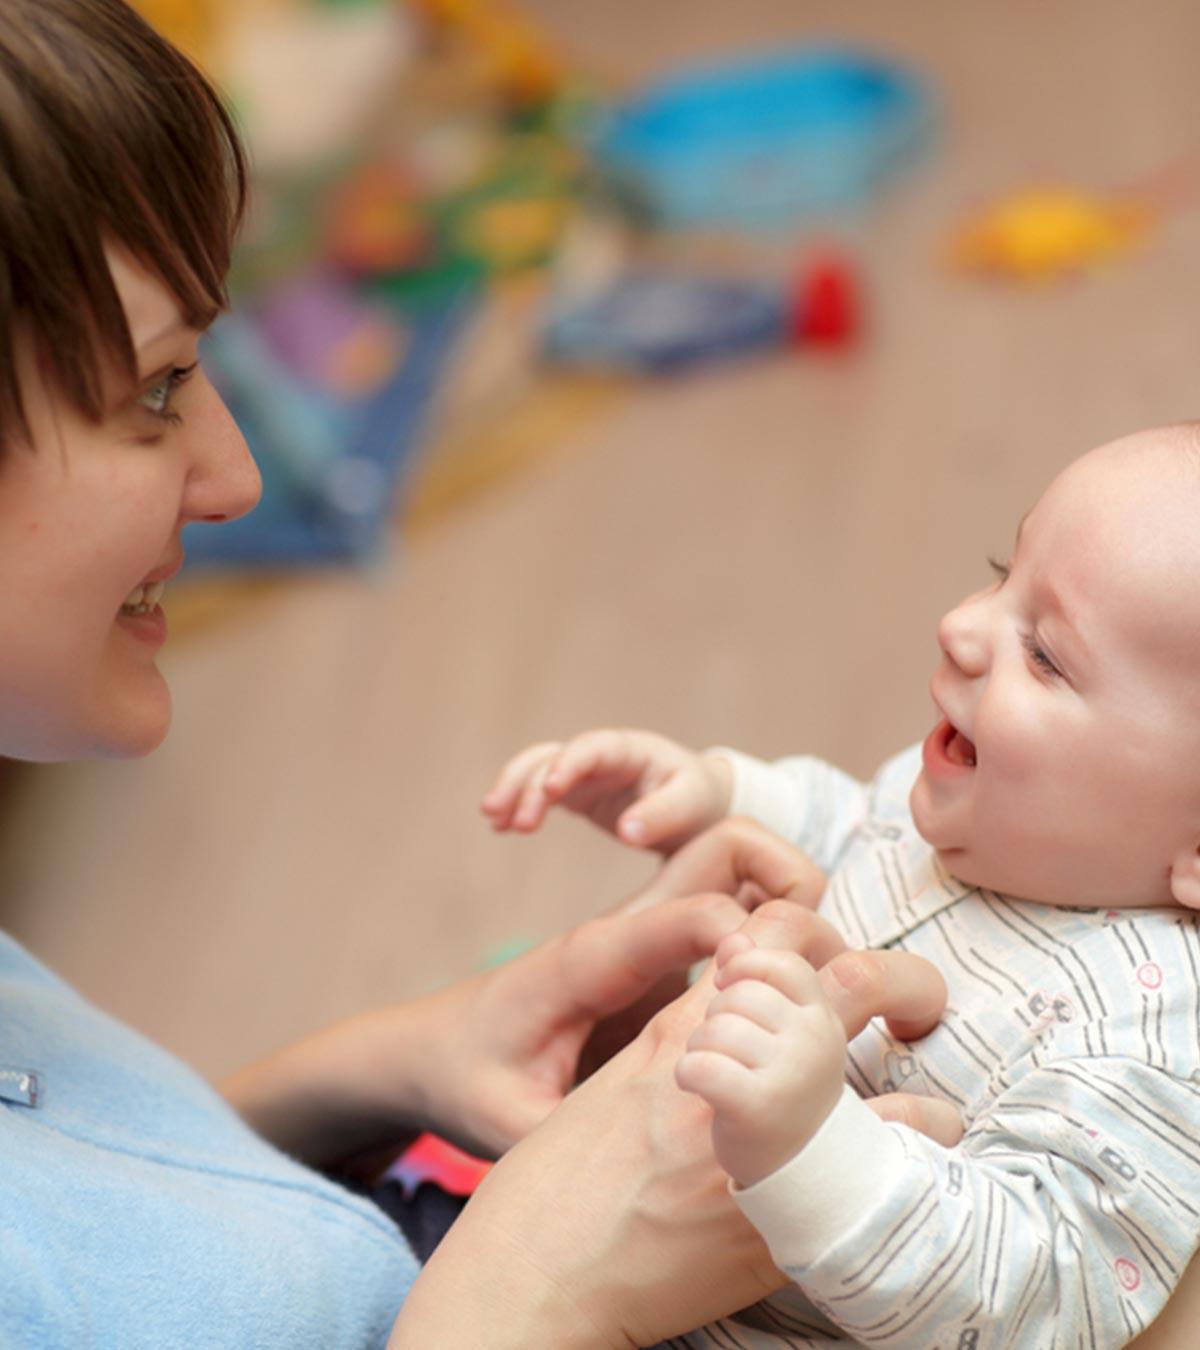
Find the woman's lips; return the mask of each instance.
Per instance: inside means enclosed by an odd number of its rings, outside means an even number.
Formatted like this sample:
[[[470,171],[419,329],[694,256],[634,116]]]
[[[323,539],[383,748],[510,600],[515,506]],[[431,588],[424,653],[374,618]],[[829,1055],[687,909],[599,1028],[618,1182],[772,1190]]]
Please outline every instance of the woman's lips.
[[[167,621],[162,607],[156,604],[153,608],[138,612],[120,611],[117,617],[117,625],[136,639],[153,647],[161,647],[167,640]]]
[[[955,778],[974,771],[976,760],[974,745],[956,729],[948,719],[942,718],[923,743],[922,758],[924,768],[932,778]]]

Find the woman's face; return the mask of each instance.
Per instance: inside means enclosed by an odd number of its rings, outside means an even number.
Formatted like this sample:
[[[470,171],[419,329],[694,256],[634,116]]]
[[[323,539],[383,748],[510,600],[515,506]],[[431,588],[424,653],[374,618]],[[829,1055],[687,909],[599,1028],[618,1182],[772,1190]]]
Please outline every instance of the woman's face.
[[[157,746],[170,726],[170,695],[155,658],[167,635],[157,590],[182,564],[181,530],[190,522],[229,520],[250,510],[259,498],[260,478],[242,436],[196,361],[199,333],[186,327],[172,294],[127,255],[113,249],[108,257],[137,352],[138,383],[131,388],[114,366],[106,373],[107,405],[100,423],[91,423],[39,375],[31,350],[18,343],[17,359],[32,445],[16,440],[0,448],[0,755],[39,760],[145,754]]]

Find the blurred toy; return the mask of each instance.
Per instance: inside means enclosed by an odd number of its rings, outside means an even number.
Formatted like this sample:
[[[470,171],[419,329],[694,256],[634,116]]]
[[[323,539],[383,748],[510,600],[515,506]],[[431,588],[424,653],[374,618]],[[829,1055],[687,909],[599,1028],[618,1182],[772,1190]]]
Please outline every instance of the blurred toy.
[[[953,263],[968,270],[1029,281],[1045,280],[1091,268],[1132,248],[1143,239],[1157,215],[1149,205],[1129,198],[1102,198],[1071,189],[1043,188],[1019,192],[987,210],[958,230],[950,246]]]
[[[315,272],[295,279],[266,295],[256,306],[259,329],[271,352],[307,387],[328,397],[348,402],[373,396],[402,364],[409,343],[408,334],[392,314],[365,301],[332,273]]]
[[[327,275],[316,274],[260,299],[256,310],[222,316],[206,339],[205,362],[247,439],[264,476],[263,498],[256,510],[220,531],[189,531],[188,566],[287,564],[366,560],[378,549],[393,512],[397,481],[417,447],[434,386],[474,304],[471,295],[446,296],[438,309],[407,318],[386,312]]]
[[[432,1182],[451,1195],[467,1196],[473,1193],[492,1165],[474,1157],[435,1135],[426,1133],[421,1135],[387,1171],[387,1177],[400,1183],[409,1195],[413,1194],[423,1182]]]
[[[208,62],[217,26],[217,6],[221,0],[134,0],[134,7],[160,32],[194,59],[202,63]]]
[[[858,285],[847,262],[829,255],[803,271],[791,284],[781,287],[725,278],[705,278],[632,268],[582,300],[560,304],[553,310],[542,335],[545,357],[559,364],[651,373],[666,373],[764,348],[801,345],[846,346],[857,336],[859,321]]]
[[[449,254],[476,260],[490,272],[507,273],[544,263],[552,256],[572,213],[579,169],[578,157],[550,136],[516,135],[500,149],[488,172],[467,189],[436,204],[435,212],[443,245]]]
[[[548,36],[531,18],[504,0],[409,0],[412,7],[460,39],[479,63],[485,80],[496,85],[519,106],[536,105],[554,96],[562,85],[563,65]]]
[[[369,133],[416,55],[412,17],[394,4],[377,1],[334,7],[288,0],[239,0],[221,5],[221,22],[214,41],[213,68],[223,87],[231,91],[258,179],[308,172],[337,160]]]
[[[896,176],[928,141],[933,120],[930,96],[915,76],[888,62],[850,50],[802,47],[688,72],[669,78],[601,124],[592,145],[598,161],[624,192],[661,223],[671,226],[717,225],[782,226],[807,213],[861,205],[886,181]]]
[[[792,308],[795,327],[792,337],[802,343],[834,348],[849,345],[859,337],[861,319],[859,288],[855,272],[844,258],[831,254],[817,259],[801,278],[802,293]]]
[[[383,161],[366,164],[335,188],[330,202],[327,241],[330,261],[358,274],[412,268],[428,256],[432,248],[429,225],[419,207],[411,177],[400,167]]]

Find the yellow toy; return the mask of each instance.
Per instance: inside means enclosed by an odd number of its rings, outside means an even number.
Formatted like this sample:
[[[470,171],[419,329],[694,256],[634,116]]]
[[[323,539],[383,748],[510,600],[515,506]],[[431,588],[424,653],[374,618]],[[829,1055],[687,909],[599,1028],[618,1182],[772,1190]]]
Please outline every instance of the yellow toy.
[[[411,7],[424,14],[432,23],[459,35],[482,66],[484,78],[502,89],[521,106],[537,105],[552,97],[561,88],[564,78],[563,63],[553,44],[540,26],[508,0],[410,0]]]
[[[215,0],[134,0],[134,5],[154,27],[198,62],[205,64],[210,60],[217,19]]]
[[[1035,281],[1078,272],[1136,246],[1155,220],[1150,207],[1131,199],[1093,197],[1070,189],[1049,189],[1026,190],[991,208],[960,230],[952,244],[952,258],[956,265],[972,271]]]

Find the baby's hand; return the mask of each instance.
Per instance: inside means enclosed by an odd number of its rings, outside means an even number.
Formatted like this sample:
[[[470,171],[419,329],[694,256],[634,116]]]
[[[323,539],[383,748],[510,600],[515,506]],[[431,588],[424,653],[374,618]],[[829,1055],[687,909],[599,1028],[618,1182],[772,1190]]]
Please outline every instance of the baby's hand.
[[[719,756],[701,755],[655,733],[636,730],[596,730],[583,733],[566,743],[546,742],[529,747],[507,763],[480,806],[496,830],[514,829],[528,833],[539,827],[549,808],[558,804],[587,817],[631,846],[652,848],[667,856],[728,812],[732,786],[731,766]]]
[[[745,933],[735,933],[724,939],[717,950],[716,995],[678,1062],[675,1076],[680,1088],[700,1095],[714,1110],[712,1137],[716,1159],[739,1186],[747,1187],[778,1169],[808,1143],[840,1098],[844,1078],[846,1038],[844,1026],[827,999],[814,968],[793,950],[756,947]]]

